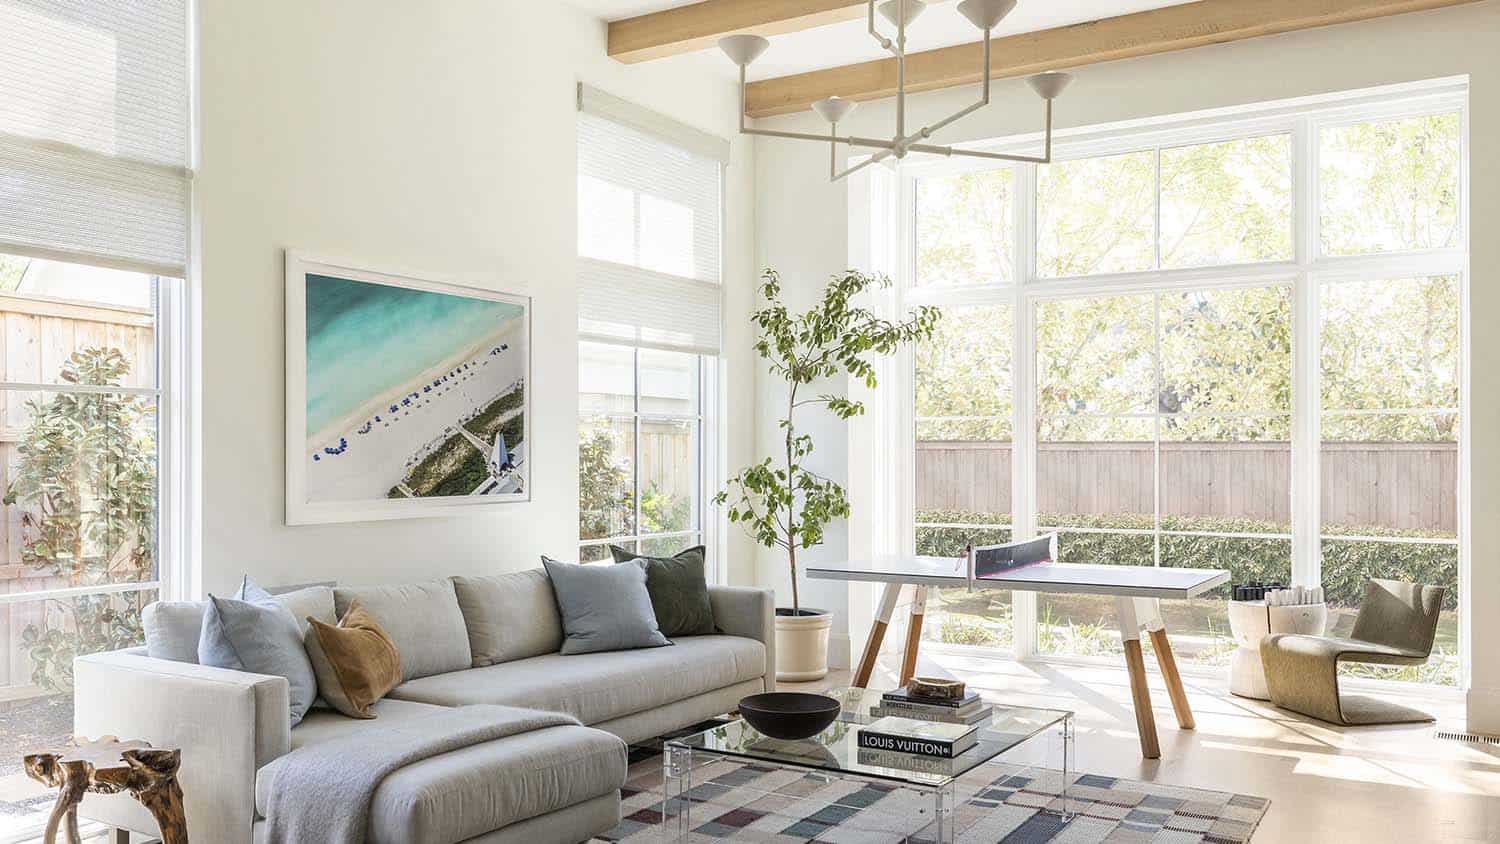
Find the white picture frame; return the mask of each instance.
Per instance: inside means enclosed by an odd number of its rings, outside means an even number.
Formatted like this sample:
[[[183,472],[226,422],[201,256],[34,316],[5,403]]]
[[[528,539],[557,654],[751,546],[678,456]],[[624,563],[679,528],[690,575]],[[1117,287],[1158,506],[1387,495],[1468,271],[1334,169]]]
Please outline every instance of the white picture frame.
[[[530,501],[534,426],[532,407],[532,303],[531,296],[469,285],[432,274],[374,268],[287,249],[285,256],[286,316],[286,524],[301,525],[467,515],[501,504]],[[309,405],[308,277],[317,285],[335,284],[379,298],[382,287],[455,298],[449,302],[428,297],[394,296],[391,309],[412,301],[436,302],[477,315],[466,327],[472,332],[489,317],[483,303],[519,307],[520,315],[496,320],[496,331],[453,349],[441,362],[427,365],[419,352],[435,355],[433,348],[414,350],[410,360],[396,360],[406,350],[399,346],[372,349],[372,360],[359,359],[361,373],[408,373],[420,365],[422,369],[381,390],[352,388],[341,404],[325,400],[319,388],[320,413],[329,407],[352,408],[310,433],[307,428],[314,412]],[[455,495],[438,492],[476,476],[472,451],[481,455],[487,476],[472,493]],[[490,448],[467,424],[494,412],[489,421],[501,428]],[[424,483],[436,473],[423,469],[452,464],[462,454],[465,473],[450,472],[435,486]],[[315,358],[353,366],[349,355],[328,351],[321,336]],[[314,315],[323,326],[337,310],[324,296],[316,306],[326,312]],[[504,434],[520,416],[520,438],[511,444]],[[506,401],[518,386],[521,394],[518,414]],[[441,349],[446,335],[434,335],[435,348]],[[393,482],[384,497],[375,493],[389,481]],[[378,411],[387,404],[398,412],[388,415]],[[412,330],[436,330],[429,323]],[[329,380],[313,373],[319,386]]]

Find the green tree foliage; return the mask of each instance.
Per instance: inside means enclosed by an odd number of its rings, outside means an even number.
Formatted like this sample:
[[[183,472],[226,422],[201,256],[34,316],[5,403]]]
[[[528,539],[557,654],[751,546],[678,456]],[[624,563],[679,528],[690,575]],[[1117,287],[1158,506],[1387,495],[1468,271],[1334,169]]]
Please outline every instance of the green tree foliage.
[[[15,256],[0,254],[0,290],[11,291],[16,290],[20,282],[31,262],[31,259]]]
[[[21,456],[3,502],[21,508],[22,560],[31,567],[67,578],[73,587],[145,580],[155,568],[157,474],[153,408],[145,400],[116,394],[57,393],[49,399],[28,401],[30,420],[17,450]],[[24,629],[21,639],[33,662],[33,681],[49,688],[70,687],[73,656],[136,643],[140,634],[139,601],[105,596],[48,601],[44,623]],[[85,347],[71,355],[59,375],[64,384],[118,387],[129,373],[130,363],[118,349]]]
[[[631,479],[626,467],[615,456],[620,447],[620,436],[603,422],[580,430],[579,458],[580,534],[581,539],[602,539],[633,531],[633,506],[630,489]]]
[[[1008,305],[948,308],[944,313],[943,329],[915,346],[915,412],[918,419],[918,439],[936,440],[1012,441],[1012,309]]]
[[[788,383],[785,411],[779,422],[784,438],[784,460],[769,457],[741,471],[714,499],[720,505],[728,504],[726,515],[731,522],[740,523],[761,546],[785,549],[791,577],[794,613],[800,612],[796,550],[820,543],[829,521],[849,516],[849,503],[843,487],[805,467],[814,446],[810,436],[799,432],[795,424],[798,408],[820,405],[844,421],[865,412],[862,403],[832,394],[798,397],[800,391],[823,379],[844,375],[873,390],[877,385],[872,357],[891,354],[899,347],[932,337],[941,314],[934,308],[920,308],[901,323],[886,320],[853,302],[869,290],[890,286],[890,279],[853,270],[834,276],[825,287],[817,306],[793,316],[782,301],[780,276],[769,269],[763,274],[760,292],[764,306],[751,317],[760,334],[754,348],[769,364],[770,373]]]
[[[1450,113],[1352,125],[1325,130],[1321,138],[1320,167],[1322,243],[1326,254],[1343,255],[1448,247],[1458,242],[1460,220],[1458,199],[1461,134],[1458,114]]]

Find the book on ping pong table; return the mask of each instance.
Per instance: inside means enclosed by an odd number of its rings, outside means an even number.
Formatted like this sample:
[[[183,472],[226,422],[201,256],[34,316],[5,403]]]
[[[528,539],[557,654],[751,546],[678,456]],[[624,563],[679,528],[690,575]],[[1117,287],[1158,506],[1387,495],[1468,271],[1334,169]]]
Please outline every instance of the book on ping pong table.
[[[968,555],[970,580],[995,578],[1028,566],[1051,562],[1057,558],[1057,534],[1051,534],[1034,539],[999,545],[980,546],[970,547]]]

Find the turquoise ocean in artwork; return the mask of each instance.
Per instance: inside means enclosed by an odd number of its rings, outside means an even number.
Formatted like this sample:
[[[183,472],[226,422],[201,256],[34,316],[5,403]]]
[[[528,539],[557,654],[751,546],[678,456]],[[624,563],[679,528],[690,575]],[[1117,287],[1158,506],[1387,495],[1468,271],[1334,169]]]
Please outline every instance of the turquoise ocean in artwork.
[[[501,328],[508,321],[522,317],[524,312],[520,305],[311,274],[306,276],[306,425],[309,436],[386,392],[412,380],[423,372]]]

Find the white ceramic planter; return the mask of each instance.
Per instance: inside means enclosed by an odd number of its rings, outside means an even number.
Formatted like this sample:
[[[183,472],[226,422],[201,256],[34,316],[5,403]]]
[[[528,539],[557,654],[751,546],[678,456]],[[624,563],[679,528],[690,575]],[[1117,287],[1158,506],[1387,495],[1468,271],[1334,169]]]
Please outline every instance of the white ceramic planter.
[[[825,611],[804,608],[799,616],[790,615],[790,610],[778,608],[775,620],[776,650],[776,679],[785,682],[805,682],[824,678],[828,671],[828,645],[832,622],[831,614]]]

